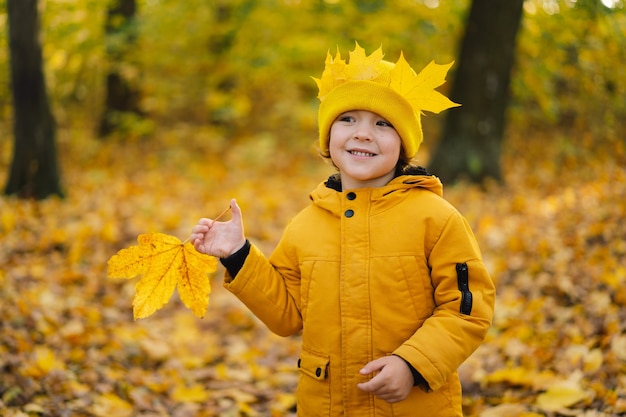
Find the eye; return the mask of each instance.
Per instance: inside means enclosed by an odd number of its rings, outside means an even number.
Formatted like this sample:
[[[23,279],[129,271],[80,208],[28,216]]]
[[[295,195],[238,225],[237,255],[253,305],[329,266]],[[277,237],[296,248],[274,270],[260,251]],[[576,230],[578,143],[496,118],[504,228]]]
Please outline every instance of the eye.
[[[354,122],[355,120],[355,118],[353,116],[349,115],[342,115],[337,118],[337,121],[346,122]]]
[[[384,120],[379,120],[376,124],[379,126],[389,127],[394,128],[394,126],[389,122],[383,119]]]

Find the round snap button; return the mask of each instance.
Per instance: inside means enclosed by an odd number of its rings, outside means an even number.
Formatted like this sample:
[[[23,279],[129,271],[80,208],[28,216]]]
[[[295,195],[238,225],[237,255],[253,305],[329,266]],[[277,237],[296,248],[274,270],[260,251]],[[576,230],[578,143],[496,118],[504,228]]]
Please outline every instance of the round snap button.
[[[319,368],[317,368],[315,373],[317,377],[320,377],[321,373],[321,368],[317,367]]]
[[[344,212],[346,213],[344,213],[347,218],[350,218],[354,216],[354,211],[351,209],[349,209]]]
[[[348,200],[355,200],[356,198],[356,194],[353,192],[349,192],[346,196]]]

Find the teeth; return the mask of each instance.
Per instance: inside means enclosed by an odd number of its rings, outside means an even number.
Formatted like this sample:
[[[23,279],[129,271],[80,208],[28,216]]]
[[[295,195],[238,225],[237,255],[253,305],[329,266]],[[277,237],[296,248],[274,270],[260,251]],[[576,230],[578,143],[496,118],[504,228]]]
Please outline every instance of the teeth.
[[[363,152],[359,151],[348,151],[352,154],[356,156],[374,156],[374,154],[370,153]]]

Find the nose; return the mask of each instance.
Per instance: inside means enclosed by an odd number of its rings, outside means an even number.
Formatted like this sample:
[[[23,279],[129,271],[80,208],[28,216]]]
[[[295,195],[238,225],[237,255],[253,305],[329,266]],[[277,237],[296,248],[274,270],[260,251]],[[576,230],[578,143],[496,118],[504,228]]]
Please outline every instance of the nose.
[[[368,123],[360,122],[355,126],[355,129],[353,135],[354,139],[361,141],[371,141],[372,139],[372,130]]]

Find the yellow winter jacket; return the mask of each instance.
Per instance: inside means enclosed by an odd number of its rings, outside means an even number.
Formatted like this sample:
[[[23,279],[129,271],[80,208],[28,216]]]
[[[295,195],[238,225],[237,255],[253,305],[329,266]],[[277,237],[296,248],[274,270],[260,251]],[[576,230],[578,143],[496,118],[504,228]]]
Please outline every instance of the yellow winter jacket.
[[[238,297],[275,333],[286,336],[302,331],[302,348],[298,364],[300,373],[297,395],[297,416],[412,416],[461,416],[461,387],[456,369],[482,342],[491,323],[495,296],[494,284],[484,266],[476,240],[466,221],[457,210],[442,198],[442,184],[435,176],[402,175],[382,187],[339,192],[320,184],[310,195],[312,203],[291,220],[269,261],[253,244],[243,266],[234,279],[227,272],[224,286]],[[359,370],[370,360],[395,353],[411,364],[427,381],[428,387],[415,386],[407,399],[397,403],[389,403],[357,388],[357,384],[370,378],[359,374]]]

